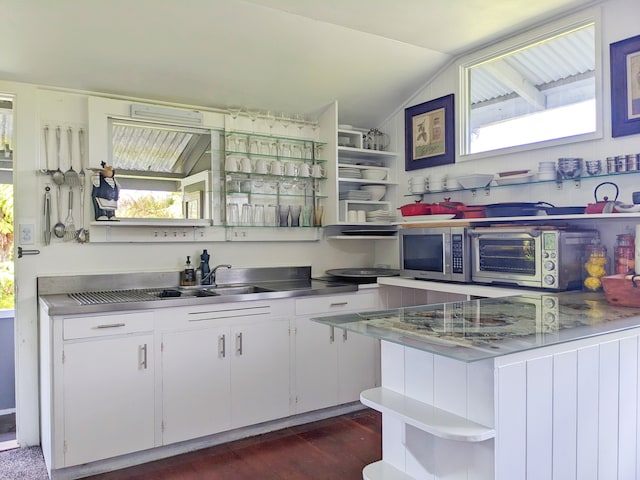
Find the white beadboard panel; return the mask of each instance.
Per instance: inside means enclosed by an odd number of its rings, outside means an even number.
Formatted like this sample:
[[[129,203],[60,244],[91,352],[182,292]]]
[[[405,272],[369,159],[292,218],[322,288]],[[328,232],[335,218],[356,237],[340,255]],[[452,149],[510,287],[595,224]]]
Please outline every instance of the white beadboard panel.
[[[406,348],[405,353],[405,395],[430,405],[434,405],[434,355],[430,353],[411,348]]]
[[[526,366],[524,362],[520,362],[499,367],[496,371],[495,377],[497,397],[496,402],[496,454],[495,458],[496,464],[496,480],[526,480]]]
[[[619,385],[618,379],[619,359],[619,341],[611,341],[600,345],[599,394],[599,409],[598,416],[599,420],[598,465],[598,480],[617,479],[618,421],[618,405],[619,397],[618,393]]]
[[[437,355],[434,355],[434,384],[433,388],[434,394],[433,401],[433,405],[463,417],[467,417],[467,364],[459,361]]]
[[[526,362],[526,389],[527,393],[526,410],[526,440],[527,444],[526,459],[526,471],[528,479],[545,480],[552,480],[552,443],[548,440],[552,437],[553,414],[553,356],[547,356],[532,360]]]
[[[554,355],[553,364],[553,434],[552,438],[553,450],[553,479],[576,479],[576,463],[577,381],[577,352],[573,350],[565,353]]]
[[[381,363],[381,382],[382,386],[398,393],[404,394],[405,390],[404,376],[405,354],[405,347],[398,344],[385,341],[381,341],[381,357],[383,360]]]
[[[598,480],[598,409],[599,347],[595,345],[579,349],[577,353],[577,423],[576,436],[577,440],[576,455],[576,478],[580,480]]]
[[[383,460],[391,465],[401,471],[406,471],[406,458],[405,437],[405,425],[399,417],[383,414],[382,419],[382,429],[383,433],[382,440],[382,448]]]
[[[473,421],[484,425],[491,426],[495,426],[494,409],[494,382],[493,359],[488,359],[467,364],[467,418]]]
[[[495,439],[491,439],[483,442],[478,442],[473,445],[473,449],[469,454],[468,458],[469,468],[467,480],[495,480]]]
[[[438,439],[435,437],[410,426],[406,426],[406,473],[413,478],[424,480],[437,480],[436,472],[438,467],[438,459],[435,454],[436,448],[435,444]]]
[[[622,479],[631,478],[637,478],[636,470],[637,454],[637,418],[638,398],[637,394],[638,388],[638,337],[632,337],[620,340],[619,353],[620,368],[619,379],[619,417],[620,421],[618,443],[620,447],[618,453],[618,478]],[[628,448],[632,445],[636,448]]]

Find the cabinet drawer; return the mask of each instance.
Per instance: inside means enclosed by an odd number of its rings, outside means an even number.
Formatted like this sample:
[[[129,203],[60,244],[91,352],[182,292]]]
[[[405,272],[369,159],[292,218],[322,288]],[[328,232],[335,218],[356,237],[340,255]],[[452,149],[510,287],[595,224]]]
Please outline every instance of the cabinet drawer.
[[[354,311],[372,309],[378,308],[378,297],[377,292],[368,292],[366,293],[359,293],[339,295],[319,296],[308,298],[304,298],[296,300],[296,316],[324,313],[338,313],[342,311]]]
[[[106,315],[86,317],[70,317],[63,320],[63,336],[64,340],[83,338],[134,333],[152,331],[154,328],[154,316],[153,312],[143,312],[138,313],[111,315]]]

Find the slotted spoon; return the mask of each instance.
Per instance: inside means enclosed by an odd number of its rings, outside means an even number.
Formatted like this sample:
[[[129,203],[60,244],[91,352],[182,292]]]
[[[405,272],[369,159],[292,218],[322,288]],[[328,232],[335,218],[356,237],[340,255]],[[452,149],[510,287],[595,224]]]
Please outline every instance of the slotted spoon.
[[[67,130],[67,142],[69,162],[69,168],[64,174],[65,182],[71,187],[79,186],[80,182],[77,172],[73,169],[72,162],[73,140],[73,132],[71,126]]]

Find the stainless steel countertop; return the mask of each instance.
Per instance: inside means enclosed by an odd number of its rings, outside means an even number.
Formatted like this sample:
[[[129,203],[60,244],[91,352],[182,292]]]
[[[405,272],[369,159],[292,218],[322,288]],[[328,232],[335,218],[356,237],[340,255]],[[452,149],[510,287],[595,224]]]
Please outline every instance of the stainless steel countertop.
[[[358,291],[358,284],[341,283],[316,279],[289,279],[281,280],[254,282],[244,285],[252,285],[271,290],[252,293],[229,294],[217,296],[212,296],[151,297],[146,301],[130,301],[119,303],[112,303],[83,305],[66,293],[44,293],[38,297],[50,316],[107,313],[122,311],[143,310],[171,307],[227,303],[232,302],[282,299]],[[166,285],[160,288],[175,289],[175,285]]]

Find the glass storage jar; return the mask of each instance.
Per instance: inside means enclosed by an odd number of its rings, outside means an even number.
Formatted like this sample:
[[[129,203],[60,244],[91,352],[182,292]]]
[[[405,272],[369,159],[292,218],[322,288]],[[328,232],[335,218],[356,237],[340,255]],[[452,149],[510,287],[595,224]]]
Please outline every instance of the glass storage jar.
[[[615,274],[622,274],[633,273],[635,270],[635,240],[633,235],[629,234],[621,234],[617,236],[614,254],[615,268]]]
[[[582,265],[583,263],[583,286],[585,290],[592,291],[602,291],[602,286],[601,277],[607,275],[608,265],[606,245],[588,245],[584,247]]]

